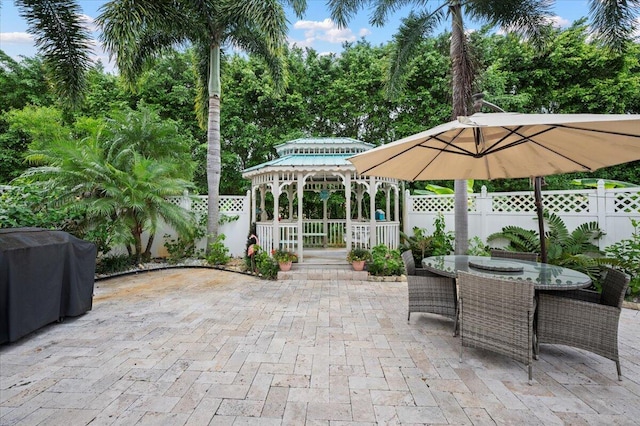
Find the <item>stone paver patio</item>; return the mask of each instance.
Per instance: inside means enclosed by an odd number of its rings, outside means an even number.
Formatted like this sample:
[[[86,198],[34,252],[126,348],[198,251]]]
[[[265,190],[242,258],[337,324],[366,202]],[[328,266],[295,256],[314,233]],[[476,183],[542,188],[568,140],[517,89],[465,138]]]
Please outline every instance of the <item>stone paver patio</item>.
[[[323,424],[640,424],[640,311],[623,309],[620,328],[620,346],[623,381],[617,381],[614,362],[583,351],[560,346],[542,345],[540,359],[534,362],[534,385],[529,387],[525,365],[485,352],[466,348],[463,362],[459,363],[459,340],[451,335],[452,322],[438,316],[414,314],[409,325],[406,320],[406,283],[355,281],[262,281],[249,276],[213,270],[185,269],[149,273],[97,282],[92,312],[46,327],[16,343],[0,346],[0,425],[90,425]]]

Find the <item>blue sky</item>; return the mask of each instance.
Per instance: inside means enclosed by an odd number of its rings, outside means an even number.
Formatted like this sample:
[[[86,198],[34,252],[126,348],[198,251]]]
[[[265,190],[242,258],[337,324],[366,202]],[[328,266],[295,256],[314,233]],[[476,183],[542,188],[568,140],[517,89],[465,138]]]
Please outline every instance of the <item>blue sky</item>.
[[[358,14],[350,23],[347,28],[340,28],[330,20],[326,6],[326,0],[308,0],[308,9],[303,19],[299,19],[292,13],[288,13],[290,24],[289,43],[304,47],[311,47],[321,53],[340,53],[342,44],[347,41],[353,42],[363,37],[375,46],[389,41],[397,29],[401,18],[407,15],[410,9],[406,8],[391,16],[387,25],[383,27],[374,27],[369,24],[369,14],[366,10]],[[26,23],[19,15],[12,0],[0,0],[2,4],[0,11],[0,48],[16,59],[19,55],[33,56],[36,52],[31,36],[26,33]],[[576,20],[588,15],[588,4],[586,0],[556,0],[553,11],[556,24],[561,27],[566,27]],[[88,27],[93,31],[96,38],[98,34],[92,20],[98,16],[100,6],[106,2],[103,0],[79,0]],[[108,70],[112,68],[108,63],[108,58],[96,39],[94,52],[95,58],[102,60]],[[474,24],[467,22],[469,28],[474,28]],[[433,0],[434,6],[441,2]]]

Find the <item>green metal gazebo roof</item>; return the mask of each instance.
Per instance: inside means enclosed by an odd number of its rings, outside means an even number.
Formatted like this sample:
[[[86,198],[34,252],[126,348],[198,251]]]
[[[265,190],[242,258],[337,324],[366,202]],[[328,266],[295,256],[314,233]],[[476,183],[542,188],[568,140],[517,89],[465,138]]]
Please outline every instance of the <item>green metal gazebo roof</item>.
[[[353,165],[346,159],[358,153],[373,149],[374,145],[351,138],[302,138],[289,141],[275,147],[279,157],[270,161],[243,170],[243,175],[248,174],[253,174],[262,169],[274,167],[287,169],[292,168],[333,167],[337,166],[353,168]]]

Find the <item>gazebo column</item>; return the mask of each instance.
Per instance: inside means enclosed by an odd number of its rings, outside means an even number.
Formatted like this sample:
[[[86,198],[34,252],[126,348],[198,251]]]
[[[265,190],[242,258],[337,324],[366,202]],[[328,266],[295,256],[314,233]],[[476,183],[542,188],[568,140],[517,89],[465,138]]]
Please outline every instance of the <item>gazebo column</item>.
[[[363,190],[362,185],[358,184],[357,183],[356,193],[356,197],[357,207],[358,211],[357,218],[358,221],[362,221],[362,210]]]
[[[260,185],[260,198],[261,196],[260,205],[260,221],[263,222],[267,221],[268,216],[267,215],[265,207],[265,201],[266,189],[264,185]]]
[[[251,202],[251,223],[256,222],[257,222],[257,214],[256,210],[257,206],[256,199],[256,191],[258,188],[252,185]]]
[[[288,217],[287,219],[291,221],[293,218],[293,211],[294,191],[294,186],[291,182],[288,186],[287,190],[288,202]]]
[[[323,199],[323,230],[322,232],[324,233],[323,240],[323,248],[327,248],[327,244],[328,224],[327,211],[328,197],[327,199]]]
[[[279,199],[280,193],[279,178],[277,174],[275,174],[272,184],[272,192],[274,200],[273,205],[273,241],[274,249],[280,248],[280,238],[279,215]]]
[[[394,216],[393,220],[397,222],[399,222],[400,218],[399,205],[399,197],[400,199],[399,192],[399,188],[396,186],[394,186]]]
[[[375,207],[375,197],[377,189],[376,181],[374,176],[371,176],[369,179],[370,212],[370,235],[369,233],[370,241],[370,248],[373,248],[376,244],[376,230]]]
[[[304,181],[304,177],[302,172],[297,172],[297,188],[298,206],[297,229],[297,240],[298,260],[301,264],[303,261],[303,197]]]
[[[346,204],[346,222],[345,237],[346,247],[347,251],[351,250],[352,246],[352,234],[351,211],[351,174],[352,173],[348,172],[344,177],[345,196]]]
[[[391,187],[387,186],[386,186],[384,190],[385,190],[386,202],[386,213],[385,211],[386,217],[384,218],[388,221],[391,221]]]

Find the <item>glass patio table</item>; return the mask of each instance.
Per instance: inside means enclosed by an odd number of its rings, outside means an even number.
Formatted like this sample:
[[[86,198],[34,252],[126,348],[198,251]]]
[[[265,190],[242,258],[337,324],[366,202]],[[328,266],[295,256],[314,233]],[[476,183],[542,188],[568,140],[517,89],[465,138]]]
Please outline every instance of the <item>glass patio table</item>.
[[[440,275],[456,278],[458,270],[497,278],[529,281],[533,283],[536,290],[571,290],[589,287],[593,281],[586,274],[564,267],[542,263],[511,259],[461,255],[431,256],[422,260],[423,268]]]

